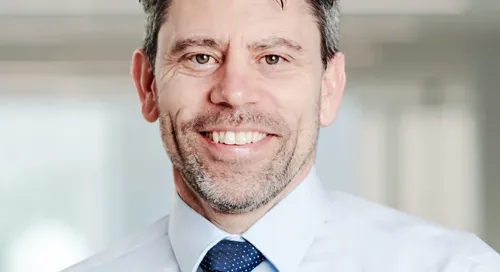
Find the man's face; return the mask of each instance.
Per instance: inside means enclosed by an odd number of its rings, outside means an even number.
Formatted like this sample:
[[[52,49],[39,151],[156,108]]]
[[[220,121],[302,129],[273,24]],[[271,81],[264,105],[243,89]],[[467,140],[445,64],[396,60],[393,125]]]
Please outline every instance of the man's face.
[[[322,110],[326,99],[332,99],[324,91],[328,88],[321,58],[321,38],[317,23],[304,0],[289,0],[284,10],[275,0],[174,0],[165,23],[159,32],[157,57],[153,85],[154,101],[159,117],[164,144],[176,170],[181,174],[191,189],[215,209],[227,213],[242,213],[257,209],[275,197],[298,175],[313,162],[320,124],[333,122],[334,110]],[[326,101],[329,107],[336,107],[330,101]]]

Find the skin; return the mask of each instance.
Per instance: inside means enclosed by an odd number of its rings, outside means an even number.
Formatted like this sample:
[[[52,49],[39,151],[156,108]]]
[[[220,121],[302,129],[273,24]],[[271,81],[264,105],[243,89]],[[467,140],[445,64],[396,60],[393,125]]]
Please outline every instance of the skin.
[[[165,24],[160,29],[156,62],[153,70],[143,50],[139,49],[134,53],[131,73],[141,102],[143,116],[149,122],[159,121],[165,148],[173,164],[175,187],[180,197],[197,212],[222,229],[233,234],[242,234],[302,181],[314,163],[316,144],[320,126],[329,126],[335,120],[345,85],[344,56],[340,53],[328,61],[328,67],[324,70],[320,53],[321,39],[317,24],[304,0],[289,0],[284,10],[273,0],[174,0]],[[205,136],[206,131],[263,131],[268,135],[262,142],[239,146],[216,143]]]

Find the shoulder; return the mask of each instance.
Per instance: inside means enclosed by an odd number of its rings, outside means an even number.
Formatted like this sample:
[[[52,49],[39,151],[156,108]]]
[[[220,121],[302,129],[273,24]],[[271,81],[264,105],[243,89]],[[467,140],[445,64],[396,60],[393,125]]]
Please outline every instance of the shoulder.
[[[160,267],[165,268],[164,265],[174,259],[168,238],[168,227],[169,217],[166,216],[144,229],[135,233],[93,256],[62,271],[63,272],[94,272],[135,271],[142,271],[146,268],[151,268],[146,271],[160,271]]]
[[[483,262],[496,262],[495,267],[499,269],[500,256],[490,247],[475,235],[467,232],[447,228],[386,206],[374,203],[355,196],[340,192],[333,192],[329,194],[330,205],[328,209],[330,216],[324,236],[329,240],[334,239],[344,245],[347,250],[369,259],[386,260],[387,264],[394,261],[394,265],[405,267],[420,265],[428,271],[434,271],[434,266],[441,266],[437,271],[449,271],[447,267],[459,261],[464,266],[466,262],[471,267],[477,267]]]

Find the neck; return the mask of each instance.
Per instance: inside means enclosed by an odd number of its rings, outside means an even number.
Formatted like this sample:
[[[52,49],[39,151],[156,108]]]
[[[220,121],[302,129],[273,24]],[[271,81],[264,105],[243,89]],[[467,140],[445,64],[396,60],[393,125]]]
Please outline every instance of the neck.
[[[290,182],[280,194],[267,204],[254,211],[241,214],[232,214],[222,213],[214,209],[205,201],[198,196],[188,185],[178,170],[174,168],[174,181],[177,192],[183,201],[199,214],[204,217],[225,232],[236,235],[242,234],[246,231],[253,225],[275,205],[284,198],[304,180],[312,167],[312,162],[299,173],[294,180]]]

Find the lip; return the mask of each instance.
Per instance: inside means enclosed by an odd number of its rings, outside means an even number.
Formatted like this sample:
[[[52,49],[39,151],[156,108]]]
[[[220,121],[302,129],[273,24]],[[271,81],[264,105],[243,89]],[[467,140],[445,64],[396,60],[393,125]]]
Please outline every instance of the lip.
[[[264,158],[269,152],[273,150],[272,145],[276,136],[272,134],[268,134],[265,138],[258,142],[241,145],[229,145],[221,143],[217,143],[201,133],[198,133],[199,137],[201,137],[204,144],[207,152],[218,160],[225,161],[235,159],[244,159],[259,160],[259,158]]]
[[[273,132],[266,129],[259,128],[253,127],[212,127],[198,132],[202,133],[219,132],[223,131],[224,132],[228,131],[235,132],[255,132],[262,133],[273,136],[278,136],[277,134]]]

